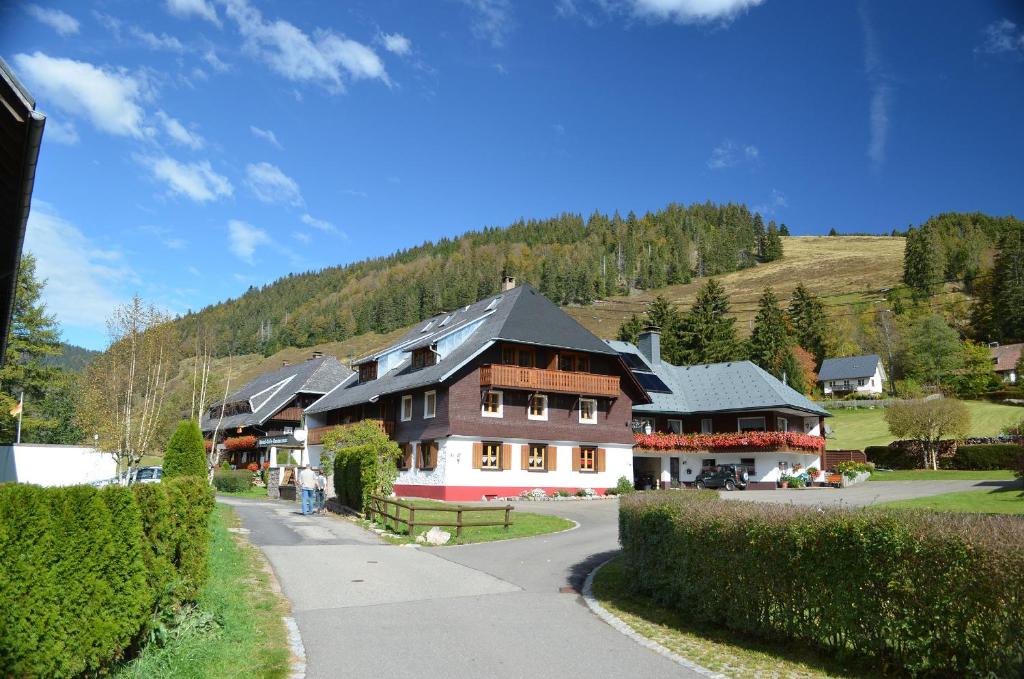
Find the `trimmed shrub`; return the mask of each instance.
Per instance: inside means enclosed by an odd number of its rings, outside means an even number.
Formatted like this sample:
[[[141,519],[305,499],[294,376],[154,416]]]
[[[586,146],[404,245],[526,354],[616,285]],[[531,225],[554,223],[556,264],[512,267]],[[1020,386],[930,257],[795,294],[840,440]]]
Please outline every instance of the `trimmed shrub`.
[[[1024,455],[1024,445],[1008,444],[985,444],[981,445],[960,445],[952,457],[940,459],[940,464],[943,468],[964,470],[981,470],[1012,469],[1018,456]]]
[[[194,420],[182,420],[169,441],[164,457],[163,466],[163,479],[181,476],[194,476],[207,477],[207,465],[204,441],[198,423]]]
[[[620,476],[614,489],[616,494],[623,495],[635,492],[635,485],[625,476]]]
[[[213,485],[218,491],[225,492],[243,492],[252,486],[253,473],[247,470],[231,470],[227,471],[215,471],[213,478]]]
[[[397,443],[393,441],[383,432],[378,423],[372,420],[365,420],[327,432],[323,439],[324,450],[334,457],[334,489],[341,503],[360,512],[367,506],[371,495],[386,496],[392,494],[394,482],[398,475],[397,462],[403,453]]]
[[[197,592],[205,577],[209,517],[213,500],[204,480],[185,478],[131,488],[111,487],[100,490],[87,486],[45,489],[24,485],[0,485],[0,668],[5,676],[75,677],[101,675],[136,648],[154,615],[171,609]],[[173,580],[175,595],[161,594]]]
[[[890,446],[870,446],[863,449],[868,460],[874,463],[876,467],[888,469],[914,469],[921,466],[921,456],[909,453],[906,449]]]
[[[820,651],[872,663],[880,670],[898,670],[917,676],[1019,676],[1024,669],[1024,611],[1018,594],[1024,590],[1024,521],[1011,517],[825,508],[725,501],[679,492],[636,494],[620,500],[620,539],[633,590],[675,610],[687,622],[732,630],[736,635],[817,647]]]

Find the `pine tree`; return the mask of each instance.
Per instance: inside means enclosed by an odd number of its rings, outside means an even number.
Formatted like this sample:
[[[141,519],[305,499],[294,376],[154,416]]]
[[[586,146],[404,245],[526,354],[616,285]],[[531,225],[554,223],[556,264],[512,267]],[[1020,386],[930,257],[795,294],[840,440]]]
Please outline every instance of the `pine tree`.
[[[795,339],[799,345],[813,354],[818,364],[825,358],[828,330],[828,323],[822,302],[801,283],[795,289],[787,312],[789,323]]]
[[[678,364],[682,361],[680,334],[682,317],[676,305],[660,294],[649,304],[646,313],[646,325],[657,327],[661,334],[661,358],[669,363]]]
[[[779,235],[785,237],[790,237],[790,231],[788,227],[784,222],[779,227]]]
[[[1003,342],[1012,342],[1024,340],[1024,224],[1017,223],[1013,226],[1007,226],[1000,237],[993,267],[992,283],[993,291],[993,316],[999,335],[999,340]]]
[[[940,243],[933,229],[926,227],[918,229],[910,229],[907,234],[905,246],[903,279],[905,284],[911,288],[915,298],[922,299],[929,296],[942,281],[943,271],[943,255]]]
[[[833,237],[839,236],[838,235],[838,233],[834,226],[829,231],[828,236]]]
[[[638,340],[639,335],[644,329],[645,324],[642,318],[638,314],[633,314],[629,319],[621,324],[618,331],[616,339],[620,341],[636,344]]]
[[[765,245],[763,255],[763,260],[767,262],[774,261],[782,258],[783,254],[783,247],[777,226],[774,221],[770,221],[765,239]]]
[[[207,473],[207,467],[204,441],[198,423],[194,420],[182,420],[169,441],[164,457],[163,466],[163,477],[168,478],[179,476],[196,476],[205,477]]]
[[[797,360],[792,347],[787,347],[782,356],[782,360],[780,364],[780,378],[790,387],[799,393],[806,394],[808,391],[803,368]]]
[[[760,213],[755,213],[753,219],[753,230],[756,248],[756,253],[758,258],[765,258],[766,238],[766,232],[764,223]]]
[[[750,360],[776,377],[781,377],[783,360],[789,351],[789,343],[788,332],[784,314],[772,289],[768,287],[759,300],[759,309],[754,322],[754,327],[749,342]]]
[[[682,364],[698,364],[722,362],[735,360],[739,353],[735,325],[735,318],[729,316],[729,300],[724,288],[718,280],[711,278],[702,286],[691,309],[683,317],[680,329],[680,358]]]

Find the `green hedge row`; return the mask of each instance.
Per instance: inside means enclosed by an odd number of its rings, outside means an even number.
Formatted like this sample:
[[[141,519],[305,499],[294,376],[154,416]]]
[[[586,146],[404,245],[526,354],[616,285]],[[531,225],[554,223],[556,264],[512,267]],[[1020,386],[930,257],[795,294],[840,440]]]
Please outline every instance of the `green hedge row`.
[[[908,451],[904,448],[887,446],[868,446],[864,451],[868,461],[873,463],[878,467],[886,469],[914,469],[921,468],[923,463],[922,456]]]
[[[1024,523],[1017,518],[892,511],[803,508],[797,506],[697,499],[689,492],[626,495],[620,501],[620,540],[634,590],[676,610],[688,622],[725,628],[769,641],[791,642],[874,664],[880,670],[898,670],[917,676],[1021,676],[1024,671]]]
[[[952,458],[940,458],[940,464],[943,468],[965,470],[981,470],[1010,469],[1014,467],[1018,458],[1024,455],[1024,445],[1010,444],[979,444],[959,446]]]
[[[87,486],[51,488],[12,484],[0,486],[0,675],[67,677],[102,673],[135,648],[159,614],[180,603],[195,600],[205,580],[209,515],[213,507],[212,495],[203,479],[181,478],[158,484],[140,484],[129,488],[114,486],[100,490]]]
[[[221,470],[215,471],[213,478],[214,487],[221,492],[242,492],[249,489],[252,485],[253,477],[253,471],[244,470]]]

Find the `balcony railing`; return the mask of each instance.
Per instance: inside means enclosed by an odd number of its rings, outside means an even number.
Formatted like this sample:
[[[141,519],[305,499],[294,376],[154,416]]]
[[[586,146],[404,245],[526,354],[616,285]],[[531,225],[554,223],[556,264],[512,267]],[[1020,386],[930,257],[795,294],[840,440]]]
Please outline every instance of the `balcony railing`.
[[[480,379],[482,387],[515,389],[545,392],[563,393],[616,398],[620,392],[620,378],[616,376],[601,375],[589,373],[549,370],[545,369],[521,367],[510,365],[485,365],[480,368]]]
[[[345,424],[337,424],[310,428],[308,435],[308,445],[320,445],[323,441],[323,435],[330,431],[346,426]],[[389,438],[393,438],[395,424],[392,422],[376,419],[371,421],[375,422],[380,428]]]
[[[825,439],[814,435],[792,432],[768,431],[770,432],[755,432],[708,434],[672,434],[658,433],[646,434],[638,433],[634,434],[635,448],[639,450],[692,452],[722,450],[745,451],[770,451],[821,452],[825,446]]]

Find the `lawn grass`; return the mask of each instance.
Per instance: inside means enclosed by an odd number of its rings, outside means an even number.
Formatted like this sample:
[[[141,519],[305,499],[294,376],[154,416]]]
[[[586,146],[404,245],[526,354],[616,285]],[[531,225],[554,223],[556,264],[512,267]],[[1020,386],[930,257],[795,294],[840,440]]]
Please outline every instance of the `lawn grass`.
[[[921,481],[944,480],[1012,480],[1016,477],[1012,470],[943,470],[909,470],[875,471],[870,478],[871,481]]]
[[[1024,515],[1024,490],[1019,485],[1011,488],[999,488],[991,490],[973,490],[950,493],[908,500],[895,501],[881,504],[875,507],[924,510],[940,512],[976,513]]]
[[[561,531],[572,527],[575,523],[565,518],[550,515],[524,512],[514,508],[511,514],[511,524],[507,532],[503,526],[465,527],[461,538],[455,538],[456,527],[441,527],[453,536],[448,544],[465,544],[485,542],[540,535]],[[402,500],[403,503],[416,507],[415,521],[455,523],[457,515],[453,512],[439,511],[430,511],[430,507],[453,507],[458,505],[428,500]],[[468,511],[463,513],[463,522],[488,522],[504,520],[504,511]],[[402,536],[389,539],[393,542],[403,543],[414,542],[417,535],[427,532],[431,528],[417,526],[412,536]],[[399,524],[396,530],[394,521],[387,520],[388,529],[405,532],[405,524]],[[409,510],[399,509],[398,515],[403,518],[408,518]],[[394,513],[393,505],[388,511]],[[378,517],[375,522],[380,525]]]
[[[791,646],[774,642],[770,644],[733,634],[726,630],[701,628],[688,623],[676,612],[660,606],[646,597],[632,593],[627,584],[635,577],[625,569],[619,557],[601,567],[593,582],[593,594],[606,609],[621,619],[636,632],[658,643],[679,655],[713,671],[735,678],[794,677],[813,679],[833,677],[877,676],[877,672],[868,672],[795,644]]]
[[[243,492],[235,492],[215,491],[218,496],[247,498],[262,499],[268,499],[267,490],[265,486],[252,486]]]
[[[160,647],[152,645],[144,649],[140,657],[121,668],[115,675],[120,679],[149,679],[156,676],[165,679],[216,679],[234,677],[259,677],[271,679],[288,676],[290,655],[285,627],[282,620],[285,610],[281,599],[270,588],[259,550],[247,543],[241,543],[228,529],[238,525],[237,515],[228,506],[217,504],[210,522],[209,577],[196,607],[182,619],[179,625],[171,630],[166,644]]]
[[[868,446],[886,446],[895,438],[889,432],[884,417],[884,409],[880,408],[832,409],[833,417],[826,420],[833,433],[827,442],[827,448],[831,450],[862,450]],[[971,416],[970,436],[982,437],[998,435],[1005,426],[1021,421],[1024,417],[1024,408],[981,401],[964,401]]]

